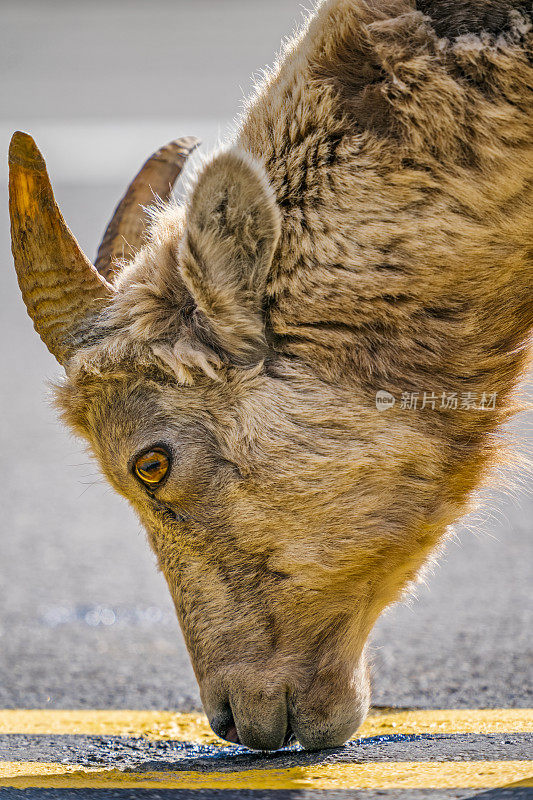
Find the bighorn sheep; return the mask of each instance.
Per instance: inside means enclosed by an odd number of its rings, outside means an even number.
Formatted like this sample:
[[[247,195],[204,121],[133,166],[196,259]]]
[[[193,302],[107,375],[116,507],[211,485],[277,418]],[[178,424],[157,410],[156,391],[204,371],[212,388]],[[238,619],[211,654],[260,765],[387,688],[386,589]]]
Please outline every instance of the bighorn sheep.
[[[68,425],[88,442],[112,486],[132,503],[145,527],[171,591],[213,730],[229,740],[264,749],[278,748],[293,735],[308,749],[342,744],[363,720],[370,702],[364,643],[379,614],[413,580],[451,523],[458,518],[493,457],[495,429],[511,414],[511,395],[526,361],[526,340],[533,321],[531,283],[533,260],[532,58],[531,5],[520,0],[328,0],[320,4],[255,91],[233,141],[201,168],[184,208],[171,201],[155,210],[142,247],[140,240],[145,223],[139,204],[151,201],[150,186],[163,195],[194,141],[175,143],[148,162],[119,207],[94,268],[81,251],[56,207],[43,160],[29,135],[15,133],[10,152],[10,202],[14,259],[23,296],[38,333],[65,369],[66,381],[57,387],[57,402]]]

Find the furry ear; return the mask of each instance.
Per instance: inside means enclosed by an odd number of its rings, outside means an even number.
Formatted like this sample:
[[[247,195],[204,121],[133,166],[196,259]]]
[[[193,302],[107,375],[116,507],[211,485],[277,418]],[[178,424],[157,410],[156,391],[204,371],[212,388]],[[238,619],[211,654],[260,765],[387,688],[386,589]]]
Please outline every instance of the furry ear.
[[[280,213],[263,167],[243,151],[234,149],[219,155],[204,168],[190,198],[187,213],[187,221],[180,248],[179,261],[183,280],[195,301],[197,308],[205,317],[220,346],[236,358],[248,360],[258,358],[264,349],[264,328],[262,314],[262,303],[267,278],[280,233]]]

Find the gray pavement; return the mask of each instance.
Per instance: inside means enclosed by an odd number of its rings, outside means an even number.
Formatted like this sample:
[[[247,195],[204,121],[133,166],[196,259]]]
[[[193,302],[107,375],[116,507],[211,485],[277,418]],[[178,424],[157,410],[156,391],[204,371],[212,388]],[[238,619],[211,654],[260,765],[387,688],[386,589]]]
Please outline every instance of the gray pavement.
[[[0,187],[0,368],[1,379],[0,436],[2,452],[0,559],[0,707],[200,709],[198,691],[167,590],[137,522],[128,505],[103,484],[96,466],[56,420],[45,382],[59,376],[59,369],[34,332],[20,298],[10,255],[6,184]],[[4,80],[0,84],[0,145],[7,151],[7,132],[21,127],[45,136],[51,174],[64,215],[89,255],[93,255],[102,229],[127,180],[149,152],[164,141],[159,136],[199,132],[212,144],[236,112],[252,72],[268,60],[301,11],[299,2],[229,2],[128,2],[128,13],[117,1],[79,4],[23,2],[0,2],[0,66]],[[530,477],[518,463],[487,492],[479,512],[461,525],[415,599],[387,611],[372,636],[374,704],[399,707],[532,707],[532,653],[533,501]],[[522,450],[530,437],[531,423],[522,417],[512,428]],[[506,744],[486,741],[486,752],[506,759]],[[72,161],[72,135],[79,137],[81,155]],[[168,793],[137,790],[136,797],[170,797]],[[404,744],[416,760],[424,743]],[[329,797],[369,797],[368,793],[338,792]],[[477,793],[447,793],[443,791],[430,797],[466,797]],[[465,754],[477,744],[465,741],[454,744]],[[517,759],[529,742],[520,740],[512,751]],[[21,791],[4,789],[2,797],[28,797]],[[53,797],[44,790],[32,790],[32,798]],[[71,797],[88,798],[91,790],[76,790]],[[120,143],[123,131],[131,131],[131,142]],[[11,748],[35,745],[12,739]],[[264,792],[244,792],[240,796],[267,797]],[[71,148],[54,145],[54,133]],[[106,149],[101,140],[109,133],[111,145]],[[117,789],[105,797],[126,797]],[[409,798],[428,796],[409,790]]]
[[[456,762],[528,759],[533,745],[533,734],[376,737],[352,741],[346,747],[315,753],[305,753],[292,746],[273,753],[252,753],[244,748],[190,745],[179,742],[96,736],[4,736],[0,738],[0,759],[13,761],[50,762],[126,772],[160,774],[163,781],[165,773],[196,772],[235,775],[242,771],[256,770],[266,772],[297,767],[327,766],[333,764],[360,764],[393,762],[408,771],[413,762],[452,761]],[[214,790],[158,790],[152,794],[149,790],[135,789],[134,798],[218,798],[275,798],[279,800],[324,798],[369,800],[379,797],[389,800],[443,800],[473,797],[495,800],[523,800],[528,796],[517,787],[509,795],[504,787],[493,792],[482,793],[472,789],[394,790],[323,790],[315,792],[311,790],[266,792],[245,790],[218,792]],[[60,800],[66,796],[84,798],[132,797],[131,790],[105,790],[105,795],[99,790],[69,790],[32,790],[31,798],[53,797]],[[26,797],[15,789],[0,789],[0,797]]]
[[[271,753],[253,753],[243,747],[188,744],[172,741],[148,741],[142,738],[60,735],[5,735],[0,738],[0,760],[43,762],[57,762],[88,767],[102,767],[134,770],[138,772],[155,770],[189,771],[193,762],[194,768],[206,772],[214,771],[235,773],[240,770],[260,769],[265,770],[333,763],[350,763],[393,762],[522,760],[530,758],[533,747],[533,734],[510,734],[485,735],[473,734],[392,736],[374,737],[351,741],[341,748],[311,753],[290,747]]]

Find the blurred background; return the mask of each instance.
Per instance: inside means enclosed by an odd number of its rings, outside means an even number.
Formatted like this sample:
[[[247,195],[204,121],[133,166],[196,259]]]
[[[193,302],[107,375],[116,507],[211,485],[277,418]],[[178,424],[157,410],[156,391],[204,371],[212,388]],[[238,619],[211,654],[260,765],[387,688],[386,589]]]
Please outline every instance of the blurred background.
[[[170,139],[189,133],[201,137],[205,153],[227,134],[257,71],[272,60],[282,40],[302,18],[303,5],[295,0],[143,0],[94,0],[87,2],[56,0],[0,0],[0,282],[1,467],[0,494],[0,707],[50,707],[199,708],[199,696],[170,599],[138,523],[126,503],[108,489],[80,443],[69,437],[55,417],[46,383],[59,375],[59,368],[33,330],[18,292],[10,251],[7,200],[7,148],[14,129],[31,132],[45,156],[60,208],[85,251],[92,258],[111,212],[129,180],[152,151]],[[371,641],[376,705],[439,707],[531,706],[532,623],[531,604],[533,502],[525,472],[518,466],[499,478],[476,515],[459,527],[434,573],[411,602],[392,608],[379,623]],[[512,429],[522,448],[528,439],[526,419],[515,420]]]

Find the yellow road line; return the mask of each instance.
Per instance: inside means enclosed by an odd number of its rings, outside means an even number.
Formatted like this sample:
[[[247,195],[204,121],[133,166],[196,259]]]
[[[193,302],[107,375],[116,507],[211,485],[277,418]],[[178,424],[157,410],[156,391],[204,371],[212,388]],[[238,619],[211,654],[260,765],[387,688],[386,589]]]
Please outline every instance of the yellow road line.
[[[441,710],[419,710],[395,712],[369,716],[354,738],[396,733],[407,734],[439,734],[472,733],[486,734],[510,732],[523,733],[533,732],[533,709],[445,709]]]
[[[254,789],[274,790],[287,789],[392,789],[493,788],[519,782],[521,786],[533,786],[532,763],[527,761],[472,761],[468,762],[411,762],[317,765],[285,769],[245,770],[238,772],[124,772],[99,768],[83,769],[75,765],[29,762],[0,762],[0,786],[19,788],[127,788]]]
[[[204,714],[174,713],[166,711],[102,710],[35,710],[15,709],[0,711],[0,734],[76,734],[118,736],[140,736],[155,740],[171,739],[209,744],[223,744],[211,730]],[[500,709],[419,710],[371,714],[353,738],[393,734],[434,734],[477,733],[484,734],[514,732],[518,733],[533,732],[533,709]]]
[[[140,736],[155,740],[172,739],[207,744],[224,744],[212,731],[204,714],[176,713],[166,711],[134,710],[66,710],[53,709],[37,710],[14,709],[12,710],[0,710],[0,734],[42,734],[124,736]]]

